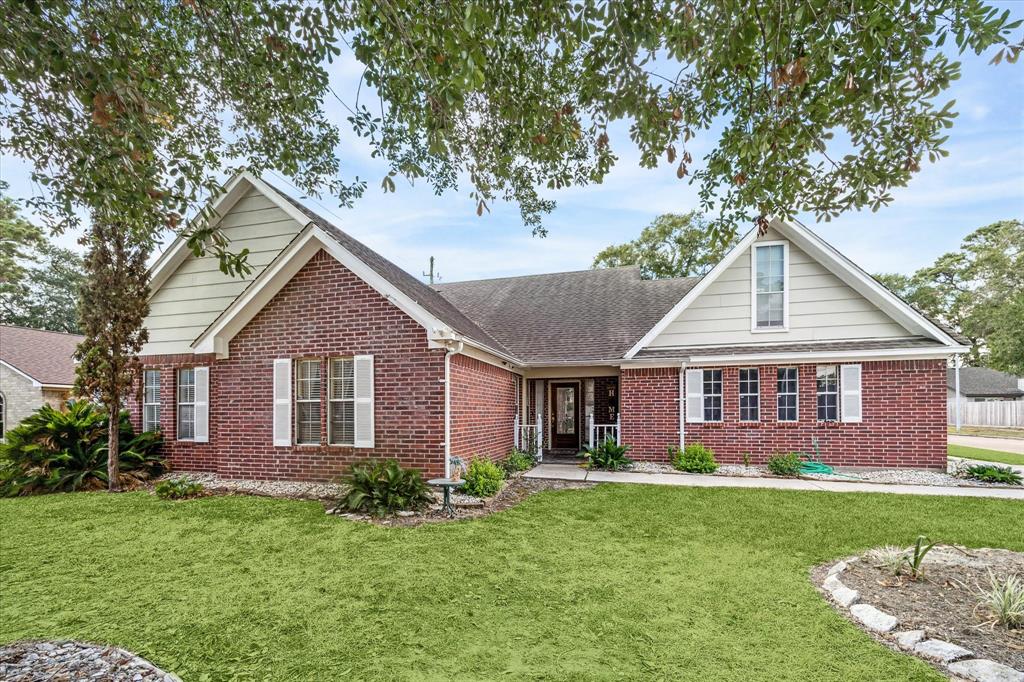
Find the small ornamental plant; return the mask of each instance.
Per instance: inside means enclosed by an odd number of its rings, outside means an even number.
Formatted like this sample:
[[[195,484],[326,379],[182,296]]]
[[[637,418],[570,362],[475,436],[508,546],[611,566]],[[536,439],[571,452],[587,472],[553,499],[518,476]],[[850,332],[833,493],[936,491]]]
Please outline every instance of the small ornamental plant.
[[[342,481],[347,490],[338,501],[335,509],[358,513],[366,513],[379,517],[402,511],[419,511],[434,502],[434,496],[418,470],[402,468],[396,460],[371,460],[351,465],[350,472]]]
[[[972,465],[967,467],[964,471],[964,475],[968,478],[988,483],[992,483],[1018,486],[1022,484],[1022,476],[1011,467],[1006,467],[988,464],[982,465]]]
[[[801,470],[802,462],[800,458],[796,453],[791,452],[784,454],[777,454],[773,456],[768,460],[767,465],[768,470],[774,475],[786,477],[795,477],[799,475]]]
[[[531,469],[536,463],[536,458],[534,454],[514,448],[502,463],[502,467],[506,473],[510,475]]]
[[[632,465],[632,460],[626,456],[631,446],[617,444],[614,438],[609,437],[597,446],[585,449],[584,456],[587,462],[586,467],[590,469],[598,469],[614,471],[625,469]]]
[[[681,471],[692,473],[709,474],[715,472],[718,468],[713,451],[699,442],[689,443],[683,450],[673,446],[669,447],[670,459],[674,468]]]
[[[498,465],[487,459],[479,458],[471,461],[465,475],[465,484],[460,491],[476,497],[491,497],[499,491],[504,478],[504,473]]]
[[[179,500],[200,496],[204,491],[204,486],[200,483],[189,479],[185,477],[178,477],[160,481],[155,485],[154,490],[155,494],[161,499],[168,500]]]

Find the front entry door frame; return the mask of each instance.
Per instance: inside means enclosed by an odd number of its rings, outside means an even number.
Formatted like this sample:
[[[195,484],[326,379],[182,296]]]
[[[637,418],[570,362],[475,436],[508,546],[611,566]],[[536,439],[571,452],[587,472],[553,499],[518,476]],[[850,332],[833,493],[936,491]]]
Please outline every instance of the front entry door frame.
[[[582,441],[581,415],[582,411],[582,381],[578,380],[552,380],[548,382],[547,400],[548,408],[547,422],[550,436],[550,448],[555,449],[571,449],[577,452],[580,450]],[[574,408],[575,436],[564,435],[560,436],[557,431],[556,423],[557,407],[555,403],[557,399],[557,391],[558,387],[572,387],[575,392]]]

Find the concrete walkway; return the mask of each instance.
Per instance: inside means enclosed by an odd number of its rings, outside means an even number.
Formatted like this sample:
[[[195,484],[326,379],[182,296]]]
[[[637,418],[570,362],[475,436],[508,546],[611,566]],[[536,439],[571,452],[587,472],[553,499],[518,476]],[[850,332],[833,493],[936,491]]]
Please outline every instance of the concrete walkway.
[[[971,436],[948,434],[948,444],[1005,452],[1020,454],[1024,454],[1024,439]]]
[[[808,479],[752,478],[690,474],[666,474],[598,471],[589,471],[574,465],[558,464],[542,464],[523,474],[529,478],[596,482],[629,483],[697,487],[762,488],[789,490],[844,492],[873,492],[882,493],[1011,499],[1024,501],[1024,489],[968,487],[954,487],[815,480]]]

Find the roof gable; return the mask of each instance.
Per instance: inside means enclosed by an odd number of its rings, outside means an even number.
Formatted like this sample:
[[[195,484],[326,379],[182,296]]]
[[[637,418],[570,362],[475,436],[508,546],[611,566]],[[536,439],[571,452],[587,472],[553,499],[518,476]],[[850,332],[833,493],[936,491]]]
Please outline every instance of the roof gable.
[[[12,326],[0,326],[0,361],[9,367],[40,385],[66,387],[73,385],[76,377],[76,365],[73,356],[78,344],[83,340],[84,336]]]
[[[628,360],[647,349],[720,345],[725,346],[806,342],[830,342],[859,338],[900,338],[923,337],[947,347],[961,348],[958,340],[893,294],[815,234],[800,224],[774,220],[767,235],[759,238],[755,229],[748,232],[735,247],[625,354]],[[807,280],[796,286],[787,283],[786,294],[790,299],[790,327],[769,332],[750,329],[752,297],[751,248],[758,240],[786,244],[790,254],[788,277],[799,276]],[[792,323],[794,312],[802,316],[796,325]]]

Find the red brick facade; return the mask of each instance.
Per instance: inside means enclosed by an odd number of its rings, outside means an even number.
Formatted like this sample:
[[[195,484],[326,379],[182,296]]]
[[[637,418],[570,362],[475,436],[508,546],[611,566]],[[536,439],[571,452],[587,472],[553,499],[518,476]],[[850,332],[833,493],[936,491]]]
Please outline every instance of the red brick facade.
[[[816,364],[800,364],[799,369],[799,422],[778,423],[776,409],[776,365],[760,365],[760,422],[748,423],[739,422],[738,367],[723,367],[723,421],[719,423],[685,423],[685,442],[701,442],[711,448],[720,463],[741,463],[748,452],[752,463],[764,463],[772,454],[792,451],[813,452],[812,440],[817,438],[825,463],[847,466],[945,469],[946,461],[946,372],[944,360],[862,362],[862,423],[818,422],[816,418]],[[651,369],[623,369],[621,382],[622,404],[622,442],[632,446],[631,457],[644,460],[667,460],[667,446],[679,444],[679,371],[676,367]]]
[[[165,451],[175,470],[213,472],[226,477],[264,479],[330,480],[343,473],[348,463],[369,458],[397,458],[403,465],[417,467],[430,477],[444,473],[444,349],[428,347],[425,329],[322,250],[271,300],[230,343],[228,359],[220,360],[186,355],[142,357],[145,367],[161,368],[161,423],[166,435]],[[375,448],[356,448],[326,444],[326,401],[321,405],[322,440],[321,445],[274,447],[272,436],[272,371],[274,358],[326,358],[359,355],[374,355]],[[198,443],[175,440],[175,368],[206,364],[210,369],[209,443]],[[132,407],[138,421],[137,404]]]
[[[451,433],[452,441],[451,454],[460,458],[466,463],[477,457],[484,457],[496,461],[504,458],[514,445],[513,428],[516,411],[516,383],[518,376],[510,371],[464,355],[453,355],[450,362],[450,378],[452,382],[451,405]]]

